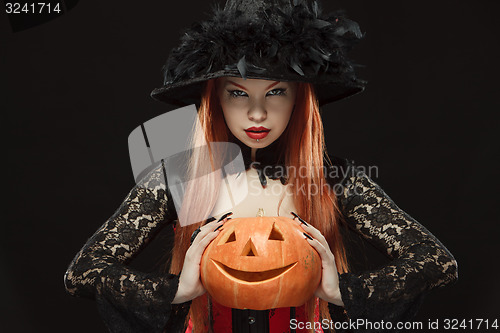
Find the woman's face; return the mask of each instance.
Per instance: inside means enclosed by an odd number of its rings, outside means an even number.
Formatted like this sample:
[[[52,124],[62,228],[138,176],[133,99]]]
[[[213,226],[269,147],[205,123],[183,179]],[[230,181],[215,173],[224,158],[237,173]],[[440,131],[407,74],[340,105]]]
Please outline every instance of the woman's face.
[[[279,138],[286,128],[294,107],[297,88],[297,83],[254,79],[244,79],[236,77],[223,77],[216,81],[217,92],[225,119],[226,123],[233,135],[250,148],[263,148],[269,145]]]

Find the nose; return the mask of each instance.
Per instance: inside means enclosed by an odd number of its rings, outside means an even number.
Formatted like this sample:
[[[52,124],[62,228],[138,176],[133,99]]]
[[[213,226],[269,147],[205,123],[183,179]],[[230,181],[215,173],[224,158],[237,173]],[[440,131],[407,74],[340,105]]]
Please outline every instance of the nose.
[[[267,117],[267,112],[263,102],[257,101],[251,106],[251,108],[248,112],[248,116],[249,120],[256,122],[260,122],[264,121]]]
[[[242,251],[241,256],[258,256],[257,250],[256,250],[255,246],[250,238],[247,242]]]

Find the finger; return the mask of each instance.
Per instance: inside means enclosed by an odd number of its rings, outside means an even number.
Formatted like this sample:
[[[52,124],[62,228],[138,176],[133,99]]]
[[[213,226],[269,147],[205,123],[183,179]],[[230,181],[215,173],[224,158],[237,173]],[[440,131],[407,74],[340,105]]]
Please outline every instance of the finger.
[[[232,213],[234,212],[230,212],[226,213],[219,218],[219,221],[224,219],[234,214]]]
[[[294,216],[293,220],[297,219],[298,221],[307,226],[308,226],[308,223],[303,220],[299,215],[294,212],[292,212],[290,213]]]
[[[216,218],[214,217],[210,217],[210,218],[206,220],[201,224],[204,225],[205,225],[214,221],[216,221]]]
[[[206,220],[203,224],[201,228],[205,227],[205,226],[209,225],[226,220],[230,219],[229,216],[233,215],[233,212],[230,212],[223,214],[218,220],[214,217],[212,217]]]
[[[216,238],[218,234],[222,231],[222,225],[221,225],[215,230],[211,232],[201,239],[201,240],[198,246],[204,250],[210,243],[212,240]]]
[[[330,251],[330,248],[328,243],[326,240],[326,239],[320,231],[311,226],[307,228],[306,227],[306,231],[318,241],[329,251]]]
[[[318,253],[319,254],[322,261],[323,268],[330,266],[334,263],[334,256],[330,249],[325,247],[323,244],[316,239],[315,239],[310,236],[308,237],[304,235],[303,236],[306,240]]]
[[[200,232],[199,233],[196,237],[193,242],[193,245],[196,245],[200,243],[201,239],[205,238],[204,237],[212,232],[221,226],[230,219],[228,216],[233,213],[228,213],[222,217],[227,216],[223,219],[218,221],[213,221],[206,224],[200,228]]]
[[[326,239],[318,229],[317,229],[309,223],[306,222],[302,219],[299,220],[297,217],[297,219],[293,219],[294,223],[299,226],[306,232],[312,236],[320,242],[325,248],[330,249],[330,248]]]
[[[218,220],[217,222],[227,219],[229,216],[233,215],[233,212],[230,212],[223,214]],[[215,221],[215,218],[214,219]]]
[[[320,238],[323,236],[320,231],[311,224],[310,223],[304,224],[304,222],[300,221],[298,221],[303,229],[313,236],[315,238]]]
[[[202,255],[204,252],[207,246],[218,236],[221,231],[221,227],[219,229],[209,233],[201,239],[195,248],[195,250],[194,259],[199,263],[201,260]]]
[[[290,213],[294,216],[293,221],[299,225],[303,228],[307,228],[308,231],[312,231],[315,230],[320,233],[316,228],[293,212]]]

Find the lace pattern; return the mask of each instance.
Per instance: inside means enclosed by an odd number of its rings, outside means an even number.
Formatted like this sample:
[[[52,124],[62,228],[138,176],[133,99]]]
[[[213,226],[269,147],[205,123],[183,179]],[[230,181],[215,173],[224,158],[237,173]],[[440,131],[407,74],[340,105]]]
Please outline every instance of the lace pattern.
[[[66,289],[71,295],[95,298],[102,317],[111,332],[162,332],[165,326],[179,325],[176,320],[187,315],[190,302],[173,306],[171,304],[177,290],[178,276],[169,274],[163,275],[136,271],[126,266],[156,234],[163,227],[176,218],[172,202],[167,197],[167,191],[164,181],[163,166],[160,164],[142,181],[133,188],[115,213],[88,241],[74,259],[67,271],[65,278]]]
[[[161,228],[176,219],[174,206],[164,182],[163,166],[159,165],[139,184],[133,188],[117,211],[87,242],[68,268],[65,279],[66,289],[71,295],[95,298],[102,317],[111,332],[162,332],[167,326],[169,332],[182,332],[191,302],[178,305],[171,304],[177,290],[179,276],[139,272],[128,267],[127,263],[142,250]],[[424,227],[399,208],[376,183],[346,160],[332,158],[336,163],[350,171],[344,179],[329,179],[331,183],[342,184],[344,191],[338,198],[341,211],[348,226],[362,235],[393,260],[379,269],[359,273],[340,274],[340,286],[345,309],[329,304],[333,320],[346,320],[345,313],[350,319],[363,318],[374,320],[410,320],[415,314],[424,294],[433,288],[443,286],[457,279],[457,264],[450,252]]]
[[[457,264],[454,258],[444,245],[424,227],[398,207],[382,189],[362,171],[351,163],[346,163],[349,169],[348,176],[341,182],[344,190],[338,199],[344,219],[350,228],[361,234],[377,248],[388,255],[393,261],[378,270],[371,270],[358,274],[348,273],[340,275],[340,289],[347,314],[351,319],[366,318],[374,320],[407,320],[414,316],[425,292],[437,287],[443,286],[457,279]]]

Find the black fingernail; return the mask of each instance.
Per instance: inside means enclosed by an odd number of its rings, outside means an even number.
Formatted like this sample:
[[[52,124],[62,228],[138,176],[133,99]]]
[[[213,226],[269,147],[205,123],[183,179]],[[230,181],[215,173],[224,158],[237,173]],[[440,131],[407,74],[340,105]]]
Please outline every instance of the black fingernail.
[[[304,236],[306,236],[308,239],[313,240],[313,238],[309,235],[307,233],[303,232]]]
[[[222,224],[218,226],[214,231],[215,232],[221,228],[221,226],[222,228],[224,224]]]
[[[216,220],[216,218],[214,217],[210,217],[212,218],[207,219],[203,225],[207,224]]]
[[[198,234],[201,230],[200,228],[197,228],[193,233],[190,239],[190,243],[191,245]]]
[[[296,218],[307,227],[308,227],[308,224],[294,212],[292,212],[290,213],[294,216],[294,220]]]
[[[304,220],[299,217],[300,218],[298,218],[301,223],[303,223],[307,228],[308,226],[308,225]]]
[[[227,217],[233,214],[232,212],[229,212],[225,214],[217,221],[219,222],[223,220]]]

